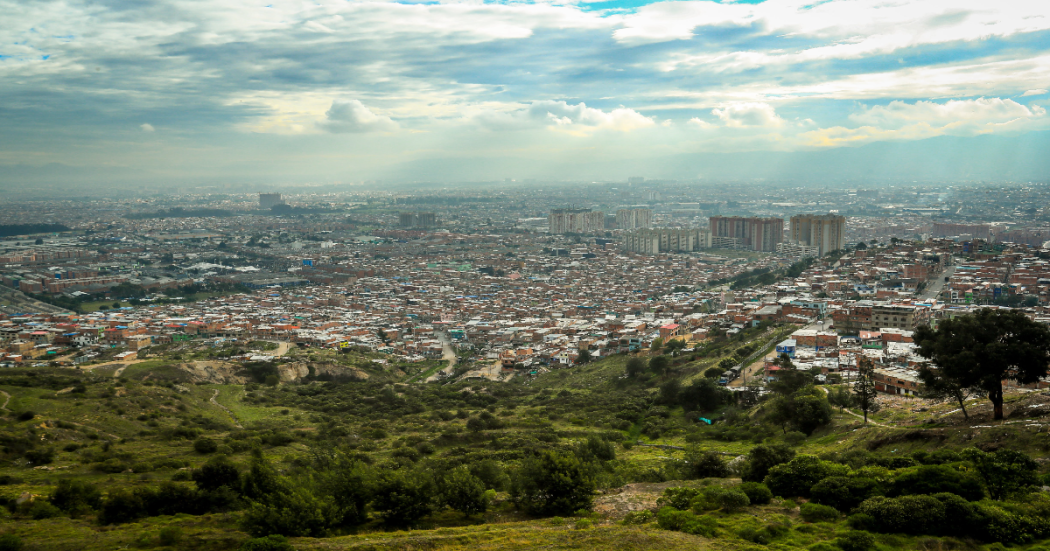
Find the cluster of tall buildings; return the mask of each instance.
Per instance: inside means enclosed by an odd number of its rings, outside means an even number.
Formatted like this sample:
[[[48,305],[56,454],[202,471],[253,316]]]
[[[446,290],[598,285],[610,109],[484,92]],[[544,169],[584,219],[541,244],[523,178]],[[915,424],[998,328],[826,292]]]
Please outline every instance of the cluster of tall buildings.
[[[554,234],[579,233],[588,233],[605,230],[605,215],[600,211],[593,211],[589,209],[571,209],[555,209],[550,212],[548,219],[549,233]]]
[[[437,226],[436,218],[436,214],[432,212],[401,212],[399,215],[399,226],[405,228],[431,228]]]
[[[846,240],[845,217],[831,214],[824,215],[800,215],[792,216],[790,220],[790,242],[797,245],[816,248],[818,256],[822,256],[832,251],[845,249]]]
[[[262,209],[269,209],[275,206],[284,204],[281,193],[259,193],[259,207]]]
[[[622,250],[644,254],[654,254],[668,252],[691,252],[711,247],[712,240],[710,230],[699,228],[690,229],[643,229],[635,230],[625,233],[621,239]]]
[[[783,219],[772,217],[767,218],[755,217],[721,216],[712,216],[709,222],[712,239],[714,246],[726,248],[735,248],[766,252],[775,252],[778,244],[783,242],[784,224]]]
[[[652,210],[645,208],[638,209],[622,209],[617,211],[616,218],[616,227],[620,229],[632,230],[635,229],[643,229],[652,227]]]

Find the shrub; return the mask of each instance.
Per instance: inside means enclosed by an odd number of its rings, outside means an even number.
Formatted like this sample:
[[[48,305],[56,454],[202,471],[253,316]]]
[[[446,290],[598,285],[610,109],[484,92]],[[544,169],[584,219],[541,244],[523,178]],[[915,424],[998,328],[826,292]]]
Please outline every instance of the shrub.
[[[459,467],[448,472],[442,479],[440,485],[441,503],[468,516],[483,513],[487,509],[489,500],[487,496],[484,484],[465,467]]]
[[[240,470],[226,458],[221,456],[211,459],[200,468],[193,470],[190,476],[200,491],[212,491],[224,486],[239,490],[240,478]]]
[[[727,488],[722,491],[717,493],[715,497],[715,501],[724,511],[729,513],[737,511],[751,504],[749,497],[743,492],[738,489],[732,488]]]
[[[785,434],[784,439],[787,444],[791,446],[798,446],[805,442],[806,438],[806,434],[798,431],[793,431]]]
[[[181,542],[183,538],[183,533],[182,529],[176,526],[169,526],[163,528],[159,531],[158,538],[160,545],[167,546],[174,546]]]
[[[893,496],[924,494],[928,495],[947,492],[958,495],[969,501],[977,501],[983,498],[985,493],[980,479],[974,474],[960,471],[945,465],[925,465],[903,472],[894,479],[886,495]]]
[[[432,479],[424,473],[412,473],[406,475],[404,471],[385,471],[380,475],[374,496],[373,506],[388,524],[399,526],[408,526],[431,513],[433,506],[432,496],[436,493]]]
[[[786,535],[790,530],[790,526],[785,524],[771,524],[762,528],[746,527],[738,531],[737,534],[740,538],[761,545],[769,545],[774,539]]]
[[[62,512],[60,509],[45,500],[36,500],[24,503],[22,511],[25,515],[35,520],[47,519],[61,516]]]
[[[932,496],[919,495],[895,498],[873,497],[860,505],[858,512],[871,516],[873,529],[879,532],[916,534],[938,534],[944,526],[945,520],[945,505]]]
[[[737,487],[740,491],[747,495],[751,504],[758,505],[768,504],[772,498],[772,493],[766,485],[758,482],[743,482]]]
[[[855,477],[834,476],[823,479],[811,488],[810,494],[814,502],[833,507],[843,512],[849,512],[858,506],[867,499],[880,493],[877,481],[869,478]]]
[[[642,510],[640,511],[632,511],[626,514],[623,520],[623,523],[629,525],[639,525],[647,523],[654,519],[654,514],[648,510]]]
[[[786,463],[795,457],[795,451],[784,445],[759,445],[752,448],[747,456],[747,467],[744,472],[742,478],[745,481],[756,482],[762,482],[768,473],[770,469],[777,465]]]
[[[240,546],[239,551],[295,551],[294,547],[290,544],[284,536],[276,535],[250,539],[246,541]]]
[[[800,510],[800,515],[805,521],[813,523],[818,522],[831,522],[838,519],[840,515],[839,511],[829,506],[808,502],[801,505]]]
[[[729,475],[727,464],[724,458],[719,454],[709,451],[704,451],[699,449],[694,446],[690,446],[686,451],[685,458],[685,476],[690,479],[705,478],[722,478]]]
[[[835,540],[835,544],[843,551],[870,551],[874,549],[876,544],[874,536],[867,531],[851,530],[842,535]]]
[[[691,534],[700,535],[707,537],[713,537],[717,530],[717,524],[712,518],[705,516],[698,516],[689,511],[683,511],[670,507],[662,507],[657,514],[657,522],[660,527],[667,530],[680,531]]]
[[[17,416],[17,420],[22,421],[27,421],[32,420],[36,416],[35,412],[27,410],[22,412]]]
[[[786,497],[800,496],[805,497],[809,496],[810,490],[816,483],[829,476],[844,475],[848,472],[848,467],[841,465],[821,460],[815,456],[809,455],[800,455],[786,463],[780,464],[770,469],[769,474],[765,477],[764,482],[775,495]]]
[[[577,530],[584,530],[592,528],[593,524],[591,520],[586,518],[582,518],[577,520],[576,520],[574,528]]]
[[[338,513],[331,504],[317,498],[304,488],[299,486],[289,486],[281,491],[271,495],[263,502],[255,502],[245,512],[242,518],[242,528],[251,535],[255,537],[278,535],[297,537],[321,537],[327,533]]]
[[[101,503],[102,496],[100,490],[94,485],[90,483],[71,479],[61,479],[49,499],[50,503],[59,509],[73,515],[84,514],[98,508]]]
[[[199,438],[193,442],[193,446],[195,451],[202,454],[211,454],[218,450],[218,444],[214,440],[207,438]]]
[[[663,495],[658,500],[658,505],[666,505],[676,509],[683,510],[689,509],[693,500],[698,497],[701,493],[700,489],[677,487],[665,489]]]
[[[21,551],[23,547],[22,539],[18,536],[13,534],[0,535],[0,551]]]
[[[34,449],[27,451],[24,456],[27,461],[34,465],[46,465],[52,463],[57,452],[51,446]]]
[[[580,509],[591,510],[593,495],[596,486],[589,468],[573,455],[552,451],[548,451],[539,457],[527,460],[517,472],[511,488],[511,496],[516,506],[531,514],[546,515],[560,514],[568,515]]]

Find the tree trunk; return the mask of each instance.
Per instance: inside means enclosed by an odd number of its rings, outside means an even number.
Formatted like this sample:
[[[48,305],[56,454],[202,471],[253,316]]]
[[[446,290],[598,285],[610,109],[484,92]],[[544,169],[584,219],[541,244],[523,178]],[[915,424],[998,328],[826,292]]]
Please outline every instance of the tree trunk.
[[[989,399],[993,402],[994,413],[993,420],[1004,420],[1003,407],[1003,393],[1001,385],[995,390],[989,392]]]
[[[968,420],[968,413],[965,407],[965,396],[961,395],[960,395],[958,399],[960,406],[960,408],[964,415],[964,419]]]

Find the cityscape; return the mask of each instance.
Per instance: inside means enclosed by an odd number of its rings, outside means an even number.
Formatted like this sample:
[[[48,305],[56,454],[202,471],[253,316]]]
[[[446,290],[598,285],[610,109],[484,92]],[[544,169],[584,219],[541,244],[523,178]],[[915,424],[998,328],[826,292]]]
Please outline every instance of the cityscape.
[[[244,2],[0,0],[0,426],[0,551],[192,550],[207,551],[757,551],[1042,551],[1050,541],[1050,3],[1027,0],[720,0]]]

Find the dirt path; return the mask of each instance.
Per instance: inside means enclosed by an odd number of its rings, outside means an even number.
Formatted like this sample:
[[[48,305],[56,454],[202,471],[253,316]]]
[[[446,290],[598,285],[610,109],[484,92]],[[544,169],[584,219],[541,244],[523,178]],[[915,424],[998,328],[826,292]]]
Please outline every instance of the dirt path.
[[[2,406],[0,406],[0,410],[9,411],[10,411],[7,407],[11,398],[11,397],[7,392],[0,390],[0,394],[2,394],[5,398]]]
[[[886,428],[899,428],[879,423],[873,420],[869,417],[867,423],[872,425],[881,427]],[[839,409],[848,414],[863,420],[864,416],[860,414],[855,413],[847,408],[848,409]],[[826,393],[824,394],[829,394],[829,390],[825,387],[818,387]]]
[[[287,354],[293,346],[292,343],[288,342],[281,341],[277,343],[278,347],[274,355],[279,357]]]
[[[237,420],[235,415],[229,409],[218,402],[216,398],[219,394],[219,390],[214,388],[214,395],[210,398],[210,402],[227,413],[234,422],[234,426],[237,428],[243,428]]]
[[[424,382],[433,382],[443,377],[447,377],[453,373],[454,368],[458,361],[458,357],[455,353],[447,339],[439,336],[438,338],[442,345],[443,352],[442,359],[449,362],[447,366],[439,370],[427,378]]]

